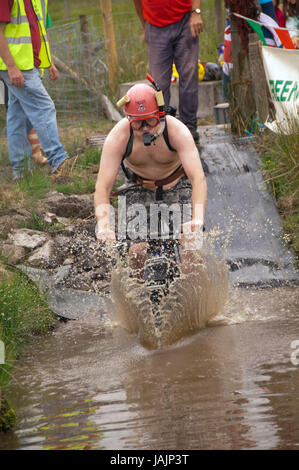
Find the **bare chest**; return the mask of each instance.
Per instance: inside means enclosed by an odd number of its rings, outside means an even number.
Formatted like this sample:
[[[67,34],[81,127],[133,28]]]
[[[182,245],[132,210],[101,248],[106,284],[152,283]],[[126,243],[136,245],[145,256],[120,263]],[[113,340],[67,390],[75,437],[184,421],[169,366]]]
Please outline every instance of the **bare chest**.
[[[149,146],[144,146],[142,139],[134,139],[131,155],[126,160],[126,164],[134,171],[142,176],[150,178],[157,178],[156,174],[163,175],[162,177],[166,176],[176,168],[179,164],[179,158],[177,152],[170,150],[165,142],[164,137],[161,136]]]

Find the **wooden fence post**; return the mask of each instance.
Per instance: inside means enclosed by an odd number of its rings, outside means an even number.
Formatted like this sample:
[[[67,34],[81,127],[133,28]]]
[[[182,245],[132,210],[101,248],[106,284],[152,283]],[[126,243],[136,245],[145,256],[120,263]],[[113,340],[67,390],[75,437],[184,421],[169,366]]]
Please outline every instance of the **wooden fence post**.
[[[232,50],[232,61],[233,65],[231,87],[231,126],[232,132],[238,135],[242,134],[244,130],[255,115],[255,103],[248,57],[248,52],[242,48],[241,40],[239,34],[235,17],[231,14],[231,28]]]
[[[260,46],[260,42],[257,34],[252,32],[249,36],[249,61],[251,72],[252,77],[254,77],[253,83],[253,87],[257,116],[260,122],[264,123],[266,120],[269,114],[268,87],[261,55]]]
[[[112,11],[112,7],[111,0],[100,0],[102,12],[104,26],[105,42],[108,59],[109,83],[111,90],[115,93],[117,92],[118,82],[118,67],[117,58],[115,37],[114,32]]]
[[[65,6],[65,15],[67,19],[70,19],[70,11],[69,0],[64,0]]]
[[[86,67],[86,71],[87,73],[89,69],[91,64],[91,51],[90,38],[90,34],[88,22],[88,17],[85,15],[81,15],[79,16],[80,20],[80,28],[83,46],[83,59],[84,67]]]
[[[224,41],[224,30],[225,18],[223,10],[223,1],[221,0],[214,0],[214,9],[216,21],[216,25],[217,33],[218,43],[223,43]]]

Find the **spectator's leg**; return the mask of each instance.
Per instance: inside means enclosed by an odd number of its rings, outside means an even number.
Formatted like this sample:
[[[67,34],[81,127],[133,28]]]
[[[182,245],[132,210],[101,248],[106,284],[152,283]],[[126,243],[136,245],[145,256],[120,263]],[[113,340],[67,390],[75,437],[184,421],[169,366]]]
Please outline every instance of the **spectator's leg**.
[[[160,28],[147,23],[146,24],[146,39],[147,43],[150,72],[154,79],[158,84],[163,92],[163,94],[166,105],[169,105],[170,99],[170,88],[172,72],[173,56],[172,35],[172,31],[171,27],[172,25]]]
[[[198,91],[198,61],[199,39],[198,37],[194,38],[192,37],[189,24],[190,14],[187,14],[183,19],[175,24],[177,29],[176,34],[176,39],[174,53],[174,59],[179,75],[179,115],[181,120],[191,131],[195,132],[197,128]]]
[[[27,130],[27,136],[30,147],[31,157],[32,161],[33,160],[38,164],[43,165],[47,163],[47,158],[42,155],[42,149],[37,135],[35,129],[32,128],[32,125],[31,129],[28,133],[28,127]]]
[[[52,171],[56,170],[68,156],[65,151],[59,139],[56,117],[56,110],[53,102],[43,85],[38,68],[34,68],[33,70],[23,71],[25,82],[24,88],[18,88],[10,86],[11,93],[18,99],[23,110],[36,132],[40,141],[43,150],[47,157],[48,162],[52,167]]]
[[[26,141],[26,117],[20,104],[18,100],[14,95],[9,92],[9,100],[7,112],[7,135],[9,155],[10,162],[13,170],[13,175],[16,179],[23,176],[24,172],[24,148]]]

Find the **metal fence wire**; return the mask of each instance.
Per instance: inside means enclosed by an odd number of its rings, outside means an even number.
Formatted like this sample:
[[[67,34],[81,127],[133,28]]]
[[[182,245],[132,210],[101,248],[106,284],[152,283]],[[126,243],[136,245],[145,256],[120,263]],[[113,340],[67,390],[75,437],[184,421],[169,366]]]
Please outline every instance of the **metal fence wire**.
[[[83,17],[72,20],[66,24],[57,24],[48,30],[54,60],[59,70],[59,80],[52,82],[47,71],[44,75],[44,84],[55,103],[57,114],[66,116],[91,115],[97,119],[105,114],[101,104],[100,93],[110,96],[112,102],[119,97],[112,97],[109,88],[108,65],[102,14],[84,17],[85,25],[82,30]],[[148,70],[148,64],[147,51],[140,22],[135,12],[125,12],[117,14],[113,14],[113,18],[118,64],[118,78],[121,83],[144,79]],[[201,35],[200,42],[200,53],[206,57],[211,56],[217,57],[217,41],[215,37],[215,24],[212,10],[205,12],[205,34]]]
[[[108,80],[108,68],[103,24],[101,15],[88,16],[88,30],[82,31],[82,21],[78,19],[66,24],[53,26],[48,32],[54,61],[59,71],[59,80],[52,82],[46,70],[44,77],[44,84],[53,100],[58,114],[68,114],[75,115],[89,113],[98,118],[103,115],[99,93],[110,94]],[[118,74],[121,82],[143,79],[147,66],[147,53],[145,44],[141,37],[139,21],[133,13],[123,14],[114,16],[115,36],[118,60]]]

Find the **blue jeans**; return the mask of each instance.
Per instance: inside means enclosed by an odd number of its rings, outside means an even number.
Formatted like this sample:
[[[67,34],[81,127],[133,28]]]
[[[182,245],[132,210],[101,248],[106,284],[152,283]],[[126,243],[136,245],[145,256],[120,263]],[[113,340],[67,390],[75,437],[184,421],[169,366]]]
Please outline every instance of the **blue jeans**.
[[[22,72],[25,79],[25,86],[22,88],[11,86],[7,71],[1,71],[1,75],[7,86],[9,91],[9,98],[7,114],[7,132],[9,156],[14,176],[19,178],[24,172],[24,150],[27,146],[27,151],[29,159],[28,166],[30,168],[30,159],[31,149],[27,137],[27,133],[34,127],[48,161],[52,168],[53,173],[68,156],[65,151],[59,139],[56,117],[55,105],[43,85],[39,71],[35,66],[34,69]]]
[[[198,61],[199,37],[192,38],[189,22],[190,22],[190,13],[187,13],[180,21],[163,27],[158,27],[146,22],[146,38],[148,50],[148,56],[151,76],[156,80],[163,92],[165,103],[169,105],[170,97],[170,88],[173,62],[174,61],[179,74],[179,115],[182,122],[191,130],[197,130],[198,86]]]

